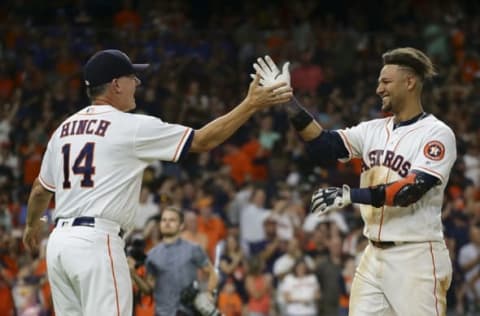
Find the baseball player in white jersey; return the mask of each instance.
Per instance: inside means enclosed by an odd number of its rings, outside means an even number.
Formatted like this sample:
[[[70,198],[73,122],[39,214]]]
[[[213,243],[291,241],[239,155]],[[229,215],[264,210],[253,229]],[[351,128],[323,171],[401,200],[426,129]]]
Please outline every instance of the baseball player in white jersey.
[[[32,188],[28,203],[27,223],[24,234],[24,243],[31,251],[38,247],[39,230],[42,225],[40,218],[55,193],[55,228],[49,238],[47,249],[47,265],[56,316],[103,315],[130,316],[132,312],[132,286],[124,249],[123,233],[132,227],[138,203],[143,171],[151,162],[157,159],[176,162],[189,151],[198,152],[207,151],[221,143],[230,136],[256,111],[271,105],[288,101],[292,95],[287,83],[281,83],[276,87],[267,88],[259,86],[259,76],[251,83],[247,97],[232,111],[195,131],[188,127],[164,122],[151,116],[125,113],[135,108],[134,90],[141,83],[135,74],[149,66],[145,64],[132,64],[128,56],[117,50],[104,50],[92,56],[84,67],[85,82],[92,105],[86,107],[65,120],[52,135],[43,159],[40,173]]]
[[[345,162],[353,158],[362,158],[363,166],[359,188],[341,187],[320,188],[312,196],[311,211],[320,215],[342,208],[352,203],[359,203],[364,224],[364,234],[370,241],[359,264],[352,285],[349,308],[349,315],[441,316],[446,314],[446,293],[450,285],[452,272],[451,263],[443,237],[441,214],[443,195],[456,154],[455,136],[451,129],[432,115],[424,112],[421,103],[421,93],[424,81],[435,74],[432,63],[426,55],[414,48],[398,48],[383,54],[383,66],[378,79],[377,93],[382,99],[382,111],[393,113],[393,116],[364,122],[354,127],[335,131],[324,130],[294,99],[286,106],[293,126],[306,142],[306,149],[310,156],[321,165],[338,161]],[[289,82],[288,63],[281,72],[267,55],[265,59],[259,58],[254,66],[262,76],[261,83],[267,86],[280,79]]]

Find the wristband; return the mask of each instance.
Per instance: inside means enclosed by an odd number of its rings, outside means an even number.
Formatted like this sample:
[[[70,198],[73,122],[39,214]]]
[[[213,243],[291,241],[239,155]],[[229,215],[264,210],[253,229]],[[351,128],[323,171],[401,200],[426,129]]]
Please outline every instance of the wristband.
[[[313,120],[312,116],[307,112],[303,110],[292,117],[290,119],[291,122],[296,131],[301,131],[305,129]]]
[[[290,100],[290,101],[285,104],[287,113],[288,113],[289,117],[292,117],[299,113],[299,112],[306,111],[296,98],[293,96]]]

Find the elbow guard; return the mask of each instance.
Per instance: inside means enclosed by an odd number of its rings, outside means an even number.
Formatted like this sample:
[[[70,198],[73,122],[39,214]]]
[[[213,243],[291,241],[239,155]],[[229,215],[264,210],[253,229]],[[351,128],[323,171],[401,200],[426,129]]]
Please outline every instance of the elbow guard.
[[[412,172],[402,179],[392,183],[377,186],[370,188],[372,195],[372,205],[376,207],[380,207],[384,205],[406,207],[418,201],[426,192],[439,183],[439,180],[433,176],[422,172]]]

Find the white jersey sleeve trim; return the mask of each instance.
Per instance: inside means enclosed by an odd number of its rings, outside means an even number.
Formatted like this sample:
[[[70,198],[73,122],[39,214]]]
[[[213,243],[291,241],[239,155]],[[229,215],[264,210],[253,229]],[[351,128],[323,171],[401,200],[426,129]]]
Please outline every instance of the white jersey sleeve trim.
[[[339,134],[347,150],[349,155],[348,158],[337,159],[342,162],[347,162],[352,159],[353,155],[352,145],[351,144],[348,140],[347,136],[343,131],[339,130],[338,129],[338,134]]]
[[[193,132],[193,129],[189,128],[187,129],[186,129],[176,149],[172,160],[173,162],[177,162],[183,151],[183,149],[192,132]]]
[[[53,192],[55,192],[55,186],[49,184],[44,181],[41,176],[38,176],[38,179],[41,185],[47,190]]]

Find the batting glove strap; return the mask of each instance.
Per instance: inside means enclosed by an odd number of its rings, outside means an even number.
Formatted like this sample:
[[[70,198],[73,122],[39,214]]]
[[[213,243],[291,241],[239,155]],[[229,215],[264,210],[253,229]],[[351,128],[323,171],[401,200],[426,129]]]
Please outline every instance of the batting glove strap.
[[[322,188],[317,190],[312,196],[310,211],[315,214],[319,215],[323,214],[343,208],[351,204],[351,200],[350,187],[345,184],[341,188],[335,187]]]

